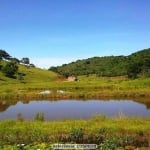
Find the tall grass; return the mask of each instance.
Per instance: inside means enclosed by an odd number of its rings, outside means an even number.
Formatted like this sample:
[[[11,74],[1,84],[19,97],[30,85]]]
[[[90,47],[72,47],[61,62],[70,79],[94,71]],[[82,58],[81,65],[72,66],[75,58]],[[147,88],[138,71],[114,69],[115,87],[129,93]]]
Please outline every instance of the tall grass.
[[[90,143],[95,143],[99,144],[104,142],[106,139],[110,139],[112,137],[119,139],[124,139],[130,136],[133,138],[133,144],[140,142],[140,140],[144,138],[145,142],[143,144],[141,140],[141,145],[148,144],[148,143],[150,135],[150,119],[134,118],[109,118],[99,115],[101,116],[96,116],[88,120],[64,120],[47,122],[35,121],[18,121],[12,120],[0,121],[0,143],[11,144],[16,144],[21,143],[30,144],[35,142],[38,143],[43,143],[41,142],[48,143],[61,142]],[[121,141],[119,141],[120,143],[121,145]]]

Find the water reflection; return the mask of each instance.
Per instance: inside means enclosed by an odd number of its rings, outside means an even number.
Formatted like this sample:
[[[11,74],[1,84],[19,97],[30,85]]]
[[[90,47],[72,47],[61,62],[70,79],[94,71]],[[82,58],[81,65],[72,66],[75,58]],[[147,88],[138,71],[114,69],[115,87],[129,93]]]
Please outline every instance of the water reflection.
[[[60,119],[69,118],[90,118],[92,115],[97,114],[103,114],[109,116],[116,116],[120,114],[118,113],[122,113],[128,116],[135,116],[146,117],[150,117],[150,103],[149,99],[137,99],[135,100],[86,100],[82,101],[76,100],[37,100],[29,100],[21,101],[5,100],[0,102],[0,119],[5,119],[16,118],[16,116],[20,113],[27,119],[33,119],[36,113],[38,112],[42,112],[45,114],[45,118],[48,120]]]

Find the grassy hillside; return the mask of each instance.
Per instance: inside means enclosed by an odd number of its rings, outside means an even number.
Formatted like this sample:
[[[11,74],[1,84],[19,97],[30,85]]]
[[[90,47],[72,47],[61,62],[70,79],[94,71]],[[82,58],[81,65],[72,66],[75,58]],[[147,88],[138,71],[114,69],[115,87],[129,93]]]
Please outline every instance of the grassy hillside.
[[[53,72],[49,72],[46,70],[41,69],[37,68],[31,67],[28,68],[24,66],[20,66],[19,70],[21,70],[19,71],[25,73],[24,79],[26,83],[39,82],[47,82],[56,81],[58,77],[58,74],[57,74]]]
[[[76,75],[76,76],[80,75],[84,75],[95,74],[98,76],[105,76],[109,77],[116,76],[129,75],[129,77],[135,77],[139,74],[141,76],[150,76],[150,49],[145,49],[132,54],[128,56],[115,56],[99,57],[95,57],[82,60],[78,60],[78,61],[67,64],[65,64],[61,66],[56,67],[52,67],[49,69],[65,76]]]
[[[45,70],[38,68],[30,67],[23,65],[19,65],[19,69],[18,72],[20,72],[24,74],[23,77],[22,82],[25,83],[34,83],[45,82],[49,82],[57,80],[58,76],[58,74],[54,73],[55,72]],[[7,84],[12,83],[21,83],[19,82],[21,81],[16,78],[11,78],[4,76],[5,75],[1,72],[3,71],[0,71],[0,84],[5,84],[7,81]],[[5,65],[6,62],[2,61],[1,64],[4,65]]]
[[[80,76],[78,81],[77,82],[57,81],[51,81],[35,82],[22,83],[18,81],[18,83],[7,82],[7,83],[3,81],[3,85],[1,81],[0,95],[0,99],[11,99],[9,100],[16,99],[35,99],[33,98],[40,99],[50,98],[54,99],[56,98],[63,99],[67,99],[78,98],[82,99],[97,98],[119,98],[132,97],[130,98],[137,97],[150,97],[150,78],[142,78],[134,80],[130,80],[124,77],[96,77],[96,75],[92,75],[88,77],[84,76]],[[44,91],[48,90],[52,92],[48,94],[38,94],[42,91]],[[64,92],[59,92],[60,90]]]
[[[22,96],[25,94],[29,94],[26,92],[33,92],[33,91],[38,89],[39,90],[44,89],[48,86],[46,85],[52,84],[52,82],[54,82],[60,79],[60,76],[57,74],[53,72],[46,70],[45,70],[38,68],[30,67],[23,65],[18,65],[19,69],[18,68],[18,72],[23,74],[23,76],[21,80],[18,79],[18,75],[16,74],[14,78],[12,78],[5,76],[0,70],[0,87],[1,85],[0,92],[0,97],[2,97],[6,95],[9,97],[11,97],[16,96],[21,94]],[[4,61],[2,61],[1,64],[4,65],[7,63]],[[38,93],[37,91],[36,93]]]
[[[131,80],[126,77],[128,76],[110,77],[102,77],[102,75],[95,73],[94,75],[94,71],[87,74],[78,76],[78,82],[68,82],[58,74],[51,71],[39,69],[38,68],[21,65],[17,63],[18,69],[14,77],[8,77],[2,73],[2,67],[1,67],[0,72],[0,99],[21,99],[19,98],[26,99],[30,99],[37,98],[35,99],[51,98],[70,98],[91,98],[114,97],[150,97],[150,78],[144,76],[144,75],[139,78],[135,80]],[[101,66],[106,69],[107,72],[114,70],[118,72],[118,68],[122,69],[122,75],[125,70],[123,66],[127,66],[127,62],[135,62],[130,69],[133,70],[136,63],[135,69],[137,69],[136,66],[143,66],[141,74],[147,74],[150,69],[149,56],[150,58],[150,49],[135,53],[130,56],[126,57],[122,56],[114,57],[115,56],[109,57],[97,58],[97,57],[85,60],[81,60],[64,66],[59,68],[65,70],[63,71],[73,74],[73,73],[80,74],[80,71],[84,74],[85,69],[82,68],[86,61],[87,71],[91,71],[91,69],[96,70]],[[6,66],[6,61],[0,60],[0,66]],[[46,90],[50,90],[48,94],[39,94]],[[70,70],[70,66],[73,69],[73,66],[76,66],[79,70]],[[22,74],[21,80],[18,74]],[[117,64],[113,68],[113,63]],[[101,63],[98,63],[100,59]],[[121,75],[121,70],[119,72]],[[64,72],[59,72],[62,74]]]
[[[57,80],[58,76],[56,73],[50,72],[49,71],[35,68],[31,68],[27,69],[24,67],[20,67],[20,71],[21,71],[26,74],[25,75],[23,78],[22,82],[25,83],[34,83],[47,82],[51,82]],[[19,83],[21,82],[17,79],[9,78],[4,76],[2,72],[0,72],[0,84],[5,84],[7,81],[7,84],[14,83]]]
[[[88,120],[63,120],[50,122],[32,121],[28,121],[23,118],[18,116],[17,120],[12,120],[0,121],[0,149],[18,149],[16,144],[25,143],[25,149],[50,149],[50,144],[59,142],[64,143],[95,143],[99,145],[99,149],[117,149],[119,146],[122,149],[131,147],[135,149],[137,147],[149,147],[150,127],[150,119],[144,118],[128,118],[121,114],[116,118],[108,118],[105,116],[97,115]],[[72,99],[77,98],[82,99],[91,99],[101,98],[105,99],[116,98],[122,99],[128,97],[133,98],[135,97],[136,101],[146,104],[149,109],[150,105],[149,99],[150,95],[150,78],[140,78],[133,80],[128,79],[126,76],[112,77],[101,77],[93,72],[83,75],[78,76],[78,82],[69,82],[57,74],[53,72],[23,65],[18,65],[19,67],[18,72],[24,75],[21,81],[16,73],[14,78],[6,77],[0,70],[0,110],[4,111],[6,109],[11,105],[17,103],[18,98],[20,100],[25,99],[24,103],[28,103],[30,100],[37,99],[48,99],[52,98],[54,100],[59,98],[62,99]],[[106,61],[103,67],[108,64],[111,65],[106,69],[109,71],[109,67],[113,64],[114,60],[119,62],[115,62],[117,70],[119,66],[123,74],[125,66],[127,65],[125,60],[123,56],[116,57],[109,57],[109,61],[104,57],[101,62]],[[95,63],[93,63],[94,67],[91,64],[92,57],[89,63],[87,60],[83,60],[84,64],[86,62],[87,66],[90,65],[91,69],[95,69],[99,62],[99,58],[94,58]],[[130,60],[138,61],[140,56],[135,53]],[[142,53],[141,57],[145,58],[149,58],[147,51]],[[0,62],[3,67],[7,63],[1,60]],[[85,71],[82,67],[82,61],[78,61],[81,63],[78,67]],[[142,64],[149,62],[149,60],[143,59]],[[40,94],[44,91],[51,91],[47,94]],[[71,74],[70,70],[64,69]],[[4,103],[3,99],[7,99],[8,100]]]
[[[56,81],[58,78],[59,77],[58,74],[55,73],[50,71],[50,72],[46,70],[37,68],[33,65],[35,64],[30,64],[30,62],[29,58],[26,57],[21,60],[17,59],[18,58],[13,57],[4,50],[1,50],[0,48],[0,84],[4,84],[19,83],[29,84],[34,83],[47,82]],[[11,70],[10,72],[8,71]]]

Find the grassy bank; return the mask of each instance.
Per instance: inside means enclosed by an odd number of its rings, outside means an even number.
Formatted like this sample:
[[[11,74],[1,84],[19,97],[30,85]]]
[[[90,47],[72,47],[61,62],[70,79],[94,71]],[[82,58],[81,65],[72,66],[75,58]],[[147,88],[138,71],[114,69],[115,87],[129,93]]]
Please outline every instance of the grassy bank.
[[[23,143],[29,146],[38,145],[44,143],[45,147],[53,143],[94,143],[100,145],[105,145],[112,146],[112,143],[116,147],[121,147],[125,148],[127,146],[144,147],[148,147],[150,143],[150,119],[136,118],[127,118],[124,116],[120,116],[117,118],[109,118],[102,116],[97,115],[88,120],[65,120],[46,122],[36,121],[32,121],[14,120],[0,121],[0,143],[1,147],[4,145],[15,145]]]
[[[39,99],[44,98],[91,98],[112,97],[150,97],[150,78],[142,78],[134,80],[130,80],[125,77],[107,77],[103,78],[92,75],[88,77],[84,76],[77,77],[80,79],[76,82],[68,82],[64,80],[60,81],[58,77],[54,76],[52,77],[54,78],[49,80],[44,78],[43,80],[41,79],[34,81],[28,80],[26,83],[26,79],[24,82],[17,81],[15,78],[13,82],[7,81],[7,85],[5,81],[0,80],[0,86],[1,84],[0,93],[0,99],[7,99],[11,98],[18,99],[24,98],[22,99],[30,99],[35,98]],[[41,94],[39,93],[46,90],[48,90],[51,92],[48,94]]]
[[[150,97],[150,78],[141,78],[133,80],[130,80],[126,77],[98,77],[95,75],[82,76],[78,76],[78,81],[76,82],[69,82],[65,79],[59,75],[53,72],[47,70],[19,65],[19,70],[18,72],[24,74],[21,78],[16,75],[16,78],[10,78],[6,77],[0,70],[0,99],[30,99],[37,98],[35,99],[48,98],[53,98],[51,99],[58,98],[87,98],[116,97]],[[41,94],[39,93],[46,90],[48,90],[51,92],[48,94]],[[4,60],[3,63],[5,63]]]

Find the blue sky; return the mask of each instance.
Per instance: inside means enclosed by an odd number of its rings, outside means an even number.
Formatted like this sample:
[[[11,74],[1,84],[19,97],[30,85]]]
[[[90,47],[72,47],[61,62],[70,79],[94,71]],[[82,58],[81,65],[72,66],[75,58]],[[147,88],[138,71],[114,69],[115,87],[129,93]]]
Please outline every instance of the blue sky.
[[[21,59],[23,57],[30,57],[31,62],[42,68],[47,68],[54,65],[59,65],[79,59],[97,56],[120,55],[128,55],[138,50],[150,47],[149,45],[150,41],[150,0],[0,0],[0,48],[5,50],[13,56]]]

